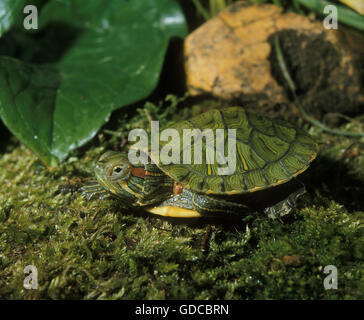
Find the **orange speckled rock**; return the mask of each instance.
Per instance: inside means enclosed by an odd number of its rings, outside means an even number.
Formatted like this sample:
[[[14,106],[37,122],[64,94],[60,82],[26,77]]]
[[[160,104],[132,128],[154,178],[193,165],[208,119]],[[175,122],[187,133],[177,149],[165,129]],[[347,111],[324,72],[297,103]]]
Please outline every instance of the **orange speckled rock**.
[[[363,74],[362,68],[356,66],[360,61],[360,53],[364,53],[363,45],[353,50],[350,41],[357,45],[357,41],[350,40],[352,36],[342,34],[336,30],[325,30],[322,23],[294,13],[283,13],[282,9],[274,5],[248,4],[244,2],[236,2],[186,37],[184,48],[187,85],[190,95],[196,95],[209,93],[219,98],[264,106],[291,102],[287,97],[287,87],[278,67],[276,55],[272,46],[275,33],[279,35],[281,47],[304,106],[311,112],[346,112],[342,108],[350,106],[350,111],[357,111],[364,100],[363,87],[360,79]]]

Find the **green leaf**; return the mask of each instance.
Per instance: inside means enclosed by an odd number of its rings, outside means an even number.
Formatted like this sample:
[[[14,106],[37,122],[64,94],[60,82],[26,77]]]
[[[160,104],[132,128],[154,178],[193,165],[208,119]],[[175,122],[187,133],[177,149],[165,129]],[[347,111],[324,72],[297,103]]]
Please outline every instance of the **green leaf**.
[[[364,17],[358,13],[348,8],[329,1],[321,0],[297,0],[300,4],[322,16],[325,16],[324,10],[328,5],[332,5],[336,7],[338,15],[338,20],[339,22],[347,25],[362,31],[364,30]]]
[[[0,57],[0,113],[5,124],[17,137],[21,141],[37,154],[39,157],[51,166],[56,164],[56,160],[52,157],[51,152],[52,138],[50,134],[52,133],[54,105],[56,91],[59,85],[56,71],[52,67],[33,66],[9,57]]]
[[[86,2],[78,0],[52,0],[43,7],[40,18],[41,35],[48,34],[41,40],[39,35],[30,41],[21,39],[21,50],[14,50],[23,61],[8,57],[0,56],[0,116],[11,131],[43,160],[51,165],[64,160],[70,151],[89,141],[109,118],[111,112],[117,108],[133,103],[148,96],[155,87],[158,81],[169,39],[174,36],[184,37],[187,32],[185,20],[181,10],[174,0],[95,0]],[[59,49],[60,39],[67,40],[65,45]],[[19,33],[14,33],[14,38],[20,38]]]
[[[25,7],[26,0],[3,0],[1,1],[0,2],[0,37],[7,31],[17,22],[23,11],[24,5]]]

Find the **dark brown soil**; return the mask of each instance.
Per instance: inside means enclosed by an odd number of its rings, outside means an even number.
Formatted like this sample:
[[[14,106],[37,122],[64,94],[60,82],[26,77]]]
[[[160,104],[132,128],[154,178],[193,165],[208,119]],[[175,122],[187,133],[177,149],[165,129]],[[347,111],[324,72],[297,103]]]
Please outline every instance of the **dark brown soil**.
[[[285,30],[277,33],[279,37],[281,49],[290,74],[296,86],[297,94],[304,108],[311,113],[319,117],[327,113],[335,113],[356,114],[363,110],[364,104],[358,97],[360,92],[356,91],[353,95],[351,89],[358,86],[363,88],[364,70],[364,63],[359,59],[354,59],[354,69],[361,73],[361,79],[351,77],[351,72],[348,67],[341,67],[342,54],[329,41],[325,40],[322,34],[316,35],[306,35],[293,30]],[[281,69],[278,63],[275,50],[272,50],[269,58],[271,65],[272,74],[278,83],[285,88],[287,94],[291,99],[289,88],[287,82],[283,77]],[[274,34],[268,38],[270,43],[274,49]]]

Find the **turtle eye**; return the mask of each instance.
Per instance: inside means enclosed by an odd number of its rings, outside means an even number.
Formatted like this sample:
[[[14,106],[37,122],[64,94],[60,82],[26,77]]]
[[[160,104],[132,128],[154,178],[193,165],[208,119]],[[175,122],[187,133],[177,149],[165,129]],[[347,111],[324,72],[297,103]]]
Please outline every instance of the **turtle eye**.
[[[114,176],[118,174],[123,171],[123,167],[119,166],[115,166],[112,168],[111,175],[112,176]]]
[[[112,180],[123,180],[127,178],[129,170],[128,169],[128,165],[116,165],[111,168],[110,169],[108,175]]]
[[[113,173],[119,173],[121,170],[122,172],[122,168],[118,166],[116,167],[115,168],[114,166]]]

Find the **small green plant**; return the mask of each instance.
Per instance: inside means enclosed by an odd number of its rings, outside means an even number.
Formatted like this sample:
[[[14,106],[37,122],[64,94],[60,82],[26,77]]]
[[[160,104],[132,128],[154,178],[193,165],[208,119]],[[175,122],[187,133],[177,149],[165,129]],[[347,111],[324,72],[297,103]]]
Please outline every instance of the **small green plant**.
[[[334,5],[337,9],[338,17],[338,21],[349,26],[362,31],[364,30],[364,17],[358,13],[347,7],[340,5],[336,3],[323,0],[294,0],[304,7],[312,11],[321,16],[325,15],[324,14],[324,8],[330,5]]]
[[[200,0],[192,0],[199,14],[206,20],[207,20],[215,16],[221,11],[232,4],[233,3],[242,0],[210,0],[206,1]],[[287,6],[286,1],[287,0],[247,0],[247,2],[254,3],[272,3],[280,7]]]
[[[200,0],[192,0],[197,10],[202,16],[205,20],[207,20],[217,15],[220,11],[224,9],[228,6],[232,4],[235,0],[209,0],[208,3],[204,2]]]

